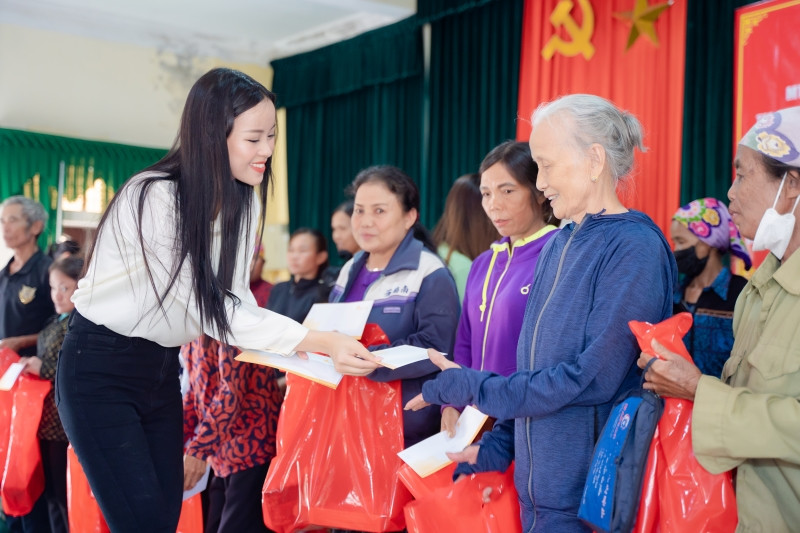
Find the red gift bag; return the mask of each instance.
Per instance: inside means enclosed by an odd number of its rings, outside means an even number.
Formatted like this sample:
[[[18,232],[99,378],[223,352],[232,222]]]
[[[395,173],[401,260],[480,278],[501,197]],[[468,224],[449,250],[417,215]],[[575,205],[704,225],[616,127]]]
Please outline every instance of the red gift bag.
[[[402,483],[411,493],[414,498],[419,500],[431,495],[438,489],[449,488],[453,485],[453,474],[457,465],[455,462],[423,478],[418,475],[409,465],[404,463],[398,470],[398,476]]]
[[[104,519],[75,453],[70,444],[67,453],[67,495],[69,527],[71,533],[109,533],[109,529]]]
[[[203,515],[201,494],[199,493],[183,501],[178,525],[176,533],[203,533]]]
[[[70,533],[111,533],[103,516],[72,446],[70,445],[67,451],[67,497],[69,524]],[[203,517],[201,495],[197,494],[183,502],[176,533],[203,533]]]
[[[5,465],[6,462],[13,407],[13,390],[11,391],[0,391],[0,464]],[[20,358],[18,354],[12,350],[5,348],[0,348],[0,377],[4,374],[12,364],[18,362]]]
[[[711,474],[700,465],[693,453],[691,437],[692,401],[674,398],[665,398],[664,410],[652,442],[644,482],[641,501],[634,531],[640,533],[682,531],[710,531],[721,533],[735,530],[738,520],[733,486],[730,472]],[[655,325],[643,322],[630,321],[629,325],[643,351],[652,355],[651,341],[655,339],[669,350],[691,361],[691,357],[683,344],[682,339],[692,326],[692,314],[680,313]]]
[[[473,474],[447,487],[437,488],[429,494],[406,505],[405,509],[406,527],[410,533],[437,533],[447,531],[456,531],[460,533],[505,533],[521,531],[520,511],[517,493],[514,486],[513,465],[505,473],[491,472]],[[483,500],[487,489],[491,489],[487,503]]]
[[[265,523],[269,528],[281,533],[303,529],[313,525],[375,532],[401,530],[404,526],[403,507],[412,497],[399,481],[397,471],[402,462],[396,454],[403,449],[403,429],[400,382],[378,383],[362,377],[345,376],[335,390],[294,375],[288,374],[287,389],[277,428],[277,453],[271,463],[262,491],[262,506]],[[360,341],[367,346],[388,343],[388,339],[377,326],[368,324]]]
[[[22,516],[29,513],[44,490],[44,476],[37,432],[41,418],[44,401],[51,387],[50,381],[23,374],[18,379],[12,390],[13,400],[5,466],[0,491],[4,513],[11,516]]]

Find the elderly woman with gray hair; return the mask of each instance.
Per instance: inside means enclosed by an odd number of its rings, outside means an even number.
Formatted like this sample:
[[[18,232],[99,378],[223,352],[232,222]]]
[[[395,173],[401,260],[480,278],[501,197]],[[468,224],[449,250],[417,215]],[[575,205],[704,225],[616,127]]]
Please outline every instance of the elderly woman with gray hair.
[[[519,496],[524,532],[587,532],[591,530],[576,517],[596,440],[618,395],[638,384],[637,345],[627,323],[631,320],[658,322],[671,315],[676,269],[673,255],[663,233],[645,214],[626,208],[616,194],[617,183],[631,173],[634,148],[642,148],[642,129],[636,118],[599,96],[573,94],[540,106],[534,114],[530,145],[532,156],[539,168],[537,186],[549,201],[556,217],[572,221],[551,240],[540,254],[517,348],[517,372],[508,377],[459,367],[433,352],[430,357],[445,371],[423,386],[422,394],[406,405],[412,410],[427,403],[471,405],[501,421],[476,444],[450,457],[461,462],[456,473],[504,469],[515,459],[515,483]]]
[[[772,533],[798,531],[800,524],[800,346],[800,227],[795,214],[800,197],[800,106],[759,115],[757,122],[739,143],[735,160],[736,178],[728,191],[729,211],[742,236],[753,240],[753,249],[771,251],[739,295],[733,318],[735,342],[720,378],[701,374],[699,368],[655,342],[652,347],[659,359],[647,370],[645,387],[665,396],[688,399],[694,402],[691,436],[694,454],[702,466],[714,474],[735,469],[738,531],[768,531]],[[642,353],[638,364],[643,368],[652,358],[651,354]]]

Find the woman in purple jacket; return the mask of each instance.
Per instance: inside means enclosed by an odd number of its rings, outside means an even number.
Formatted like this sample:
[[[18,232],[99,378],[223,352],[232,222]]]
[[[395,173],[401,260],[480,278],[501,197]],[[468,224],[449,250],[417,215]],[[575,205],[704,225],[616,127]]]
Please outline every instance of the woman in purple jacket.
[[[473,261],[468,277],[454,350],[454,360],[459,365],[479,370],[485,370],[508,376],[516,370],[516,350],[526,303],[531,287],[536,262],[543,247],[554,235],[558,222],[542,192],[536,188],[538,167],[532,159],[529,144],[522,142],[506,141],[489,152],[480,165],[482,205],[486,214],[502,237]],[[454,435],[455,425],[463,406],[445,406],[442,411],[442,429]]]

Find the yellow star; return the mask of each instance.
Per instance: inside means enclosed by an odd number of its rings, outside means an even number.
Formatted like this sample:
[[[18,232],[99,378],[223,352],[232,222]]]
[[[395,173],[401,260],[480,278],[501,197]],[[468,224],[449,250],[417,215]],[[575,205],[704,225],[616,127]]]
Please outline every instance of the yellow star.
[[[673,0],[652,6],[648,5],[648,0],[635,0],[635,4],[632,11],[614,13],[615,17],[621,20],[630,21],[631,25],[631,29],[626,46],[626,50],[630,49],[640,35],[644,33],[656,47],[660,44],[654,27],[654,23],[664,10],[672,6]]]

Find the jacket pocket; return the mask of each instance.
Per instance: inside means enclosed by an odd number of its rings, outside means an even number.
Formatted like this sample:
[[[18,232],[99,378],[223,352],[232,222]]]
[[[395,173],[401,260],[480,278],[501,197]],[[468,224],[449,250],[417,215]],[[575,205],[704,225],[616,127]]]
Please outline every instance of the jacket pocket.
[[[765,380],[772,380],[790,374],[794,374],[800,371],[800,347],[794,346],[771,344],[766,344],[761,346],[757,346],[748,358],[749,363],[761,376]]]

